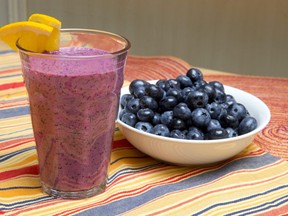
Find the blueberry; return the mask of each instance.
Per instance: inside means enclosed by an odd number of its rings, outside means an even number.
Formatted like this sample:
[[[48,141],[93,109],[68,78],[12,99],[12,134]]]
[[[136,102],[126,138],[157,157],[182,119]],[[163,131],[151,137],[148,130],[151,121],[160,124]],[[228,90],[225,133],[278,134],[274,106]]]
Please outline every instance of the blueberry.
[[[176,98],[178,102],[183,101],[183,95],[181,89],[175,88],[171,88],[167,90],[166,95],[167,96],[172,96]]]
[[[185,101],[188,106],[190,109],[201,108],[205,107],[208,103],[208,98],[209,100],[207,93],[200,91],[191,91],[187,96]]]
[[[153,98],[149,96],[144,96],[140,98],[139,103],[141,108],[148,108],[154,111],[156,111],[158,109],[158,105],[157,101]]]
[[[226,130],[228,134],[228,138],[237,137],[238,135],[237,131],[232,128],[228,128],[230,127],[226,128]]]
[[[166,126],[170,125],[173,119],[173,111],[166,111],[162,113],[160,117],[160,122],[163,124],[168,125]]]
[[[126,107],[127,104],[129,100],[134,99],[134,96],[130,94],[125,94],[121,96],[120,103],[122,110],[125,106]]]
[[[217,88],[215,88],[215,95],[214,102],[221,103],[227,102],[226,101],[226,96],[225,92]]]
[[[212,104],[207,104],[206,108],[208,111],[211,117],[211,118],[215,119],[219,119],[218,118],[222,111],[222,106],[219,104],[215,102],[210,103]]]
[[[176,105],[173,109],[173,116],[180,119],[184,120],[188,120],[191,116],[191,111],[188,107],[186,103],[180,103]]]
[[[165,91],[167,91],[170,87],[168,81],[163,79],[161,79],[157,81],[156,84],[158,87]]]
[[[240,121],[246,117],[247,113],[247,111],[244,105],[239,103],[234,103],[228,107],[227,111],[229,114],[234,116]]]
[[[188,128],[194,126],[194,122],[193,124],[192,119],[191,117],[185,121],[187,129]]]
[[[219,119],[219,121],[222,126],[222,127],[227,128],[225,127],[230,127],[234,129],[238,127],[239,123],[239,121],[235,116],[231,115],[226,112],[224,113],[226,114],[221,115]]]
[[[230,105],[228,104],[230,103],[225,102],[220,104],[223,109],[227,110]]]
[[[176,129],[175,129],[170,132],[170,136],[171,138],[182,139],[186,139],[185,133],[183,131]]]
[[[126,110],[129,112],[136,114],[140,108],[140,102],[138,101],[141,101],[137,98],[135,98],[130,100],[129,100],[126,106]]]
[[[165,91],[161,88],[155,84],[151,84],[145,88],[146,94],[151,97],[155,99],[157,101],[164,97],[164,95]]]
[[[209,101],[210,102],[212,102],[214,99],[216,95],[216,91],[214,87],[214,86],[206,84],[202,86],[201,86],[199,90],[204,92],[208,95]]]
[[[148,122],[152,122],[154,116],[154,112],[150,109],[148,108],[142,108],[144,109],[139,109],[139,111],[137,113],[137,118],[141,121]]]
[[[170,133],[169,129],[166,125],[162,124],[158,124],[156,125],[152,128],[151,133],[157,135],[167,137],[169,137]]]
[[[194,82],[192,87],[196,90],[200,89],[201,88],[205,85],[207,84],[207,82],[203,80],[199,80],[195,82]]]
[[[210,83],[209,81],[209,85],[211,85],[217,89],[221,90],[220,91],[224,92],[224,87],[222,83],[218,81],[211,81]]]
[[[197,127],[202,128],[206,128],[208,125],[211,119],[211,117],[209,113],[206,109],[202,108],[198,108],[194,110],[193,110],[191,114],[192,123]]]
[[[160,110],[164,111],[171,110],[176,106],[178,102],[176,98],[173,96],[166,96],[160,100],[158,104],[158,105],[160,109]]]
[[[152,131],[153,127],[153,126],[151,123],[147,122],[143,122],[139,121],[141,122],[137,122],[135,126],[135,128],[141,131],[149,133]]]
[[[229,106],[235,104],[233,103],[237,103],[236,102],[235,98],[231,95],[230,94],[226,94],[226,102]]]
[[[222,128],[222,127],[219,121],[215,119],[211,119],[208,125],[206,130],[208,131],[212,129]]]
[[[158,112],[154,112],[154,115],[152,120],[152,124],[155,125],[162,123],[161,122],[161,116]]]
[[[223,128],[215,128],[217,129],[213,129],[209,130],[207,134],[206,133],[206,137],[208,140],[217,139],[223,139],[228,138],[228,132]]]
[[[238,134],[241,135],[248,133],[252,131],[257,128],[257,121],[254,117],[248,116],[249,117],[245,117],[240,123],[238,129]]]
[[[196,90],[191,87],[187,87],[183,89],[182,90],[182,95],[184,102],[191,91],[192,92]]]
[[[180,89],[181,87],[180,82],[178,80],[174,79],[168,79],[167,82],[168,80],[168,84],[170,88],[176,88]]]
[[[143,80],[137,79],[136,79],[132,81],[129,86],[129,91],[131,94],[135,94],[134,93],[135,90],[140,88],[141,89],[145,89],[145,86],[146,88],[149,84],[148,82]]]
[[[177,129],[181,130],[185,129],[186,125],[184,120],[176,118],[173,118],[169,125],[167,126],[173,129]]]
[[[121,110],[120,109],[119,115],[119,119],[121,119],[124,114],[128,112],[125,108]]]
[[[186,87],[191,87],[193,83],[192,82],[190,78],[184,75],[179,75],[176,79],[180,84],[181,89],[184,89]]]
[[[190,127],[186,135],[186,139],[191,140],[204,140],[204,135],[202,131],[195,127]]]
[[[186,72],[186,76],[187,76],[192,80],[190,81],[195,82],[199,80],[203,80],[203,75],[201,71],[199,69],[195,68],[191,68]]]
[[[131,113],[125,113],[121,116],[120,120],[126,124],[130,126],[134,127],[137,121],[137,118],[135,114]]]
[[[234,100],[233,96],[229,95],[226,95],[226,102],[225,102],[221,104],[224,109],[228,109],[231,105],[232,106],[237,103],[235,99]]]
[[[146,95],[146,92],[144,87],[136,87],[133,92],[133,94],[136,98],[140,98]]]

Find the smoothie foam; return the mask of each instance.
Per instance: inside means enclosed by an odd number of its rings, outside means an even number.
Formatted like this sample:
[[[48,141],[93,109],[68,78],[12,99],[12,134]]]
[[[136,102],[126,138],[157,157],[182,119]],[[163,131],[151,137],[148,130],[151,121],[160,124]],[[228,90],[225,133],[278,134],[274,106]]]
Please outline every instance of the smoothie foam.
[[[119,97],[121,87],[123,83],[123,76],[124,64],[118,59],[114,61],[110,58],[104,58],[108,54],[100,50],[89,48],[77,48],[61,48],[60,51],[52,53],[54,57],[61,56],[69,56],[69,58],[64,58],[59,61],[52,58],[42,58],[30,56],[29,61],[22,63],[24,78],[29,97],[32,122],[38,155],[40,172],[42,183],[49,187],[63,191],[78,191],[90,189],[100,184],[106,184],[107,170],[110,159],[110,155],[115,123],[115,119]],[[79,60],[70,56],[90,56],[92,57]],[[92,56],[97,55],[103,55],[103,58],[95,60]]]

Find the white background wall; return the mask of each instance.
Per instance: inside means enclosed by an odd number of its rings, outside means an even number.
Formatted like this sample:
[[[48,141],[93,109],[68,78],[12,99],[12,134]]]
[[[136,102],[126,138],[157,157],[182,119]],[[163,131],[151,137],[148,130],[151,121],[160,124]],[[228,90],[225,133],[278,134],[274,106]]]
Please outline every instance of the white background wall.
[[[33,13],[46,13],[61,19],[64,27],[71,27],[94,28],[110,31],[124,35],[132,42],[131,54],[138,55],[171,55],[179,57],[195,66],[243,74],[281,76],[288,76],[288,0],[48,0],[0,0],[0,24],[2,25],[16,19],[20,19]]]

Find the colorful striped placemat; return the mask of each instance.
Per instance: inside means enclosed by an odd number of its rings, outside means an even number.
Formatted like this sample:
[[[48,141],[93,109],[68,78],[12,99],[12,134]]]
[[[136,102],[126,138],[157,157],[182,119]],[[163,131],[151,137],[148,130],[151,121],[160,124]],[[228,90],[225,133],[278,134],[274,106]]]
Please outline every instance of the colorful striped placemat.
[[[288,123],[287,111],[288,79],[268,77],[242,76],[207,70],[203,69],[207,81],[218,80],[225,84],[239,88],[254,94],[265,102],[270,108],[272,115],[271,122],[255,139],[246,149],[234,157],[222,162],[208,166],[190,167],[184,167],[169,165],[154,159],[135,149],[122,135],[116,127],[114,142],[109,170],[108,187],[104,193],[89,199],[72,201],[52,198],[42,193],[39,180],[38,165],[30,118],[26,92],[23,84],[18,54],[10,51],[0,51],[0,199],[0,214],[9,215],[142,215],[269,215],[285,215],[288,211]],[[175,77],[186,72],[190,65],[180,59],[173,57],[137,57],[129,56],[126,69],[125,78],[128,82],[136,78],[149,80]]]

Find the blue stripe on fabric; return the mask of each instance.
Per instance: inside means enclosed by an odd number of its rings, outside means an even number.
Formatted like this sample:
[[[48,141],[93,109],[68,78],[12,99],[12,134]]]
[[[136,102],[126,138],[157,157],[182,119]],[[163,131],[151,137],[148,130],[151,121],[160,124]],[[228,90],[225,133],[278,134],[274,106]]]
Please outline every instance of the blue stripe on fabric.
[[[37,189],[42,187],[40,186],[32,186],[34,187],[30,186],[14,186],[16,187],[1,188],[0,187],[0,191],[7,191],[5,190],[9,191],[7,190],[23,189]]]
[[[35,146],[30,146],[32,147],[28,147],[23,149],[18,150],[14,152],[9,153],[4,155],[0,155],[0,162],[6,161],[7,160],[15,156],[24,152],[31,151],[29,150],[34,150],[35,148]]]
[[[225,215],[227,216],[232,216],[236,214],[240,216],[250,215],[254,215],[254,213],[259,213],[266,210],[279,206],[288,201],[288,195],[284,195],[286,196],[280,197],[272,201],[263,203],[263,204],[253,207],[234,212],[230,214]],[[283,189],[288,187],[288,185],[283,185],[285,186],[281,186],[268,191],[264,193],[260,193],[259,195],[261,195],[268,194],[268,193]],[[246,197],[245,199],[242,200],[246,200]],[[250,198],[249,196],[248,200]]]
[[[29,106],[20,106],[22,107],[18,107],[6,109],[1,109],[0,112],[0,119],[15,117],[17,116],[26,115],[30,114],[30,111]]]
[[[7,211],[12,210],[16,208],[19,208],[23,207],[37,203],[43,202],[44,201],[56,199],[57,198],[55,198],[48,196],[43,196],[45,197],[40,197],[35,199],[29,200],[24,201],[16,202],[9,204],[0,203],[0,211]]]
[[[200,215],[214,208],[221,206],[230,205],[228,204],[238,203],[246,200],[253,199],[253,198],[261,196],[266,195],[272,192],[283,189],[288,187],[288,185],[283,185],[266,191],[265,191],[261,193],[256,194],[242,198],[225,202],[215,204],[204,209],[195,214],[196,215]],[[244,215],[250,214],[252,209],[258,208],[258,206],[254,206],[256,207],[250,207],[252,208],[245,209],[227,214],[224,215],[227,216],[232,216],[237,214],[243,215],[239,213],[247,212]],[[254,213],[260,211],[256,209]],[[264,204],[266,203],[262,204],[259,206],[265,205],[267,204]]]
[[[275,161],[282,160],[269,154],[265,154],[259,156],[249,157],[236,160],[228,163],[216,170],[207,171],[204,173],[191,177],[180,182],[173,183],[153,188],[141,194],[134,196],[124,198],[120,200],[117,200],[111,203],[86,210],[76,215],[86,216],[97,215],[102,215],[111,216],[120,214],[133,209],[150,201],[166,194],[177,191],[195,187],[201,185],[206,184],[219,178],[232,172],[244,169],[255,169],[277,162]]]

